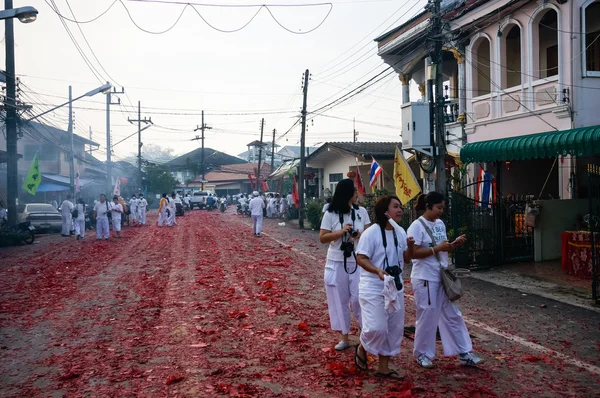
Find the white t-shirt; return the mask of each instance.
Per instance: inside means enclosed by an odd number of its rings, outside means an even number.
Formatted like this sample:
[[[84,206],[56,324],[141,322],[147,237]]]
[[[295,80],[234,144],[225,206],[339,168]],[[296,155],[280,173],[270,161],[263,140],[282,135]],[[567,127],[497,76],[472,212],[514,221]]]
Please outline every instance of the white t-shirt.
[[[138,199],[131,198],[129,204],[131,213],[132,212],[136,212],[138,204]]]
[[[148,205],[147,200],[144,198],[140,198],[142,199],[138,199],[138,203],[137,204],[138,210],[144,211],[145,212]]]
[[[76,206],[78,213],[76,220],[84,220],[85,218],[85,205],[80,203],[76,205]]]
[[[252,216],[262,216],[263,214],[263,209],[265,208],[265,204],[263,200],[259,197],[254,197],[251,201],[250,199],[249,207]]]
[[[61,214],[66,217],[70,215],[74,208],[74,204],[68,200],[66,200],[62,202],[61,209]]]
[[[326,213],[328,209],[330,204],[329,203],[325,203],[322,210],[322,213]]]
[[[323,217],[320,229],[327,230],[333,232],[341,230],[343,226],[340,223],[339,214],[335,212],[326,211]],[[342,249],[341,251],[342,237],[330,243],[327,254],[327,260],[344,262],[344,257]],[[356,210],[355,210],[355,221],[353,223],[351,213],[344,214],[343,219],[344,224],[354,224],[353,229],[354,229],[362,233],[364,230],[364,224],[362,220],[358,218]],[[355,263],[355,258],[352,256],[347,259],[347,263]]]
[[[360,216],[362,219],[364,225],[371,224],[371,221],[368,212],[365,207],[359,206],[358,212]]]
[[[112,213],[112,218],[113,222],[117,222],[120,223],[122,217],[122,213],[116,212],[117,211],[113,212]],[[123,211],[123,208],[121,204],[117,203],[118,204],[113,204],[112,208],[118,210]]]
[[[99,219],[107,219],[107,212],[113,207],[106,201],[102,203],[98,201],[95,205],[94,208],[95,213],[96,211],[96,218]]]
[[[376,267],[382,269],[386,269],[385,257],[387,252],[388,262],[389,266],[399,265],[402,270],[404,267],[403,253],[407,250],[407,238],[405,230],[385,230],[387,248],[384,250],[380,225],[374,225],[367,229],[361,237],[356,251],[357,255],[361,254],[368,257],[372,264]],[[378,275],[367,271],[361,268],[360,273],[359,292],[371,294],[382,294],[384,283]],[[398,245],[396,249],[394,238],[394,231],[398,241]]]
[[[448,266],[448,252],[438,252],[440,261],[433,255],[420,259],[412,259],[413,265],[411,278],[425,280],[434,282],[441,281],[440,262],[444,268]],[[415,248],[429,248],[434,246],[429,235],[419,220],[415,220],[408,229],[407,234],[415,239]],[[439,219],[434,222],[430,222],[423,217],[420,217],[431,230],[437,245],[447,239],[445,223]]]

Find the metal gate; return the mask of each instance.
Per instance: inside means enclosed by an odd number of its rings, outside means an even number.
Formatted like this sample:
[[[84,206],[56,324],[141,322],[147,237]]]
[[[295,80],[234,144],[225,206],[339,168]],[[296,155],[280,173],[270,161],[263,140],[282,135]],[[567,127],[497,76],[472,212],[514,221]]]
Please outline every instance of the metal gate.
[[[525,197],[514,197],[510,198],[503,198],[498,200],[500,230],[502,238],[501,243],[502,262],[532,262],[534,259],[534,243],[533,228],[527,226],[525,222],[528,202]]]
[[[590,230],[591,257],[592,265],[592,298],[596,304],[600,304],[600,229],[600,166],[596,165],[588,165],[589,191],[589,208],[588,223]]]

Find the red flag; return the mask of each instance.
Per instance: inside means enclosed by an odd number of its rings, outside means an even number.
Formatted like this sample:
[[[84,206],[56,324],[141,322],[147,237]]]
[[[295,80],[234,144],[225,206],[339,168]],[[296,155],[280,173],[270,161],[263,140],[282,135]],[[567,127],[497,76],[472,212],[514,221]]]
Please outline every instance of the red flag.
[[[299,208],[299,198],[297,182],[297,176],[294,176],[294,180],[292,188],[292,199],[294,203],[296,208]]]
[[[248,173],[248,177],[250,182],[251,188],[252,190],[256,189],[253,187],[255,186],[253,178],[251,173]]]
[[[262,183],[262,187],[264,192],[268,192],[269,191],[269,187],[267,183],[268,182],[263,180]]]
[[[358,165],[356,169],[355,180],[355,185],[357,189],[359,194],[364,195],[365,195],[366,192],[365,189],[360,172]]]

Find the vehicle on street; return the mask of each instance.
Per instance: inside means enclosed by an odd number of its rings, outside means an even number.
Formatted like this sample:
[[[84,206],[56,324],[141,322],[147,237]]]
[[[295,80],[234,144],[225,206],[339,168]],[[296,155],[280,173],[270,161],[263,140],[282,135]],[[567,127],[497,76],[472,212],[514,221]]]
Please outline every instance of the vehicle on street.
[[[199,209],[204,209],[206,206],[206,201],[209,195],[209,191],[196,191],[191,195],[190,202],[190,208],[192,211],[195,207]]]
[[[180,216],[178,217],[184,216],[185,213],[184,206],[182,199],[178,196],[177,196],[174,201],[175,201],[176,209],[176,216]]]
[[[23,212],[19,214],[19,221],[24,222],[29,221],[36,230],[47,230],[60,231],[62,227],[62,217],[58,210],[50,204],[38,203],[24,204]]]

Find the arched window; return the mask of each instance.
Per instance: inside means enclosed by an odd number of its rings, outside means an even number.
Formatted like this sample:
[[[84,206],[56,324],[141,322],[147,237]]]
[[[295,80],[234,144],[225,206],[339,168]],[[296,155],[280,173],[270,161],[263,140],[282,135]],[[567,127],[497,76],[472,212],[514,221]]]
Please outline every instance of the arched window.
[[[582,26],[583,34],[581,35],[583,44],[584,69],[586,76],[600,76],[600,1],[596,1],[586,5],[582,13]]]
[[[534,46],[537,44],[538,55],[534,57],[534,75],[539,78],[546,78],[558,75],[559,71],[558,42],[558,17],[557,12],[553,9],[549,9],[540,14],[536,17],[537,29],[534,25],[534,37],[537,32],[537,40],[534,40]]]
[[[480,96],[489,94],[491,91],[491,69],[490,65],[491,57],[490,43],[488,39],[484,37],[480,37],[473,45],[472,50],[472,65],[473,71],[472,76],[473,96]]]
[[[502,74],[501,85],[503,89],[521,85],[521,74],[522,70],[521,65],[522,58],[521,53],[521,28],[517,25],[509,25],[504,29],[501,44],[501,53],[502,65],[501,70]]]

